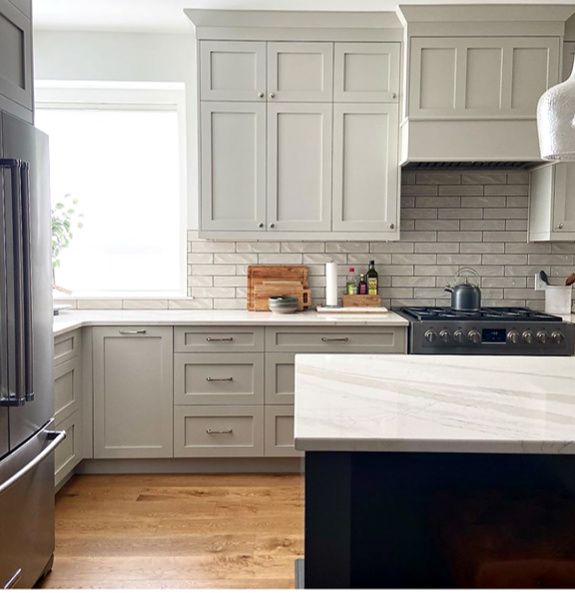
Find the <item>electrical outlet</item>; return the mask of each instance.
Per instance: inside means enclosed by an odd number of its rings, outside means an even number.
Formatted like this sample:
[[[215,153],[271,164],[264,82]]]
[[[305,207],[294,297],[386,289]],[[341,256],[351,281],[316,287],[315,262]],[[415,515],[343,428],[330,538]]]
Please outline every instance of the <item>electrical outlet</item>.
[[[540,277],[539,273],[535,273],[534,278],[535,278],[534,283],[534,288],[536,291],[539,290],[545,290],[546,286],[547,286]]]

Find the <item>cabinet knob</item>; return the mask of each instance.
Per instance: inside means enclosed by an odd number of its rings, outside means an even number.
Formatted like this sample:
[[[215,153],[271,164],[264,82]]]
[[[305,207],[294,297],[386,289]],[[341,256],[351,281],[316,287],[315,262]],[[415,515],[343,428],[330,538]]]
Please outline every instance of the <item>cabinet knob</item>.
[[[273,228],[271,229],[275,228],[275,223],[270,223],[269,226],[269,228]]]
[[[391,223],[389,227],[389,228],[393,230],[395,228],[395,224],[393,223]]]
[[[259,92],[258,95],[259,98],[264,98],[265,95],[264,92]]]
[[[559,230],[563,229],[564,225],[564,223],[560,223],[557,225],[557,229],[559,229]]]
[[[264,224],[265,223],[261,222],[258,224],[258,228],[264,228]]]
[[[396,99],[397,97],[397,93],[392,93],[392,99]]]
[[[275,98],[275,94],[274,92],[270,92],[269,94],[269,98],[271,99]]]

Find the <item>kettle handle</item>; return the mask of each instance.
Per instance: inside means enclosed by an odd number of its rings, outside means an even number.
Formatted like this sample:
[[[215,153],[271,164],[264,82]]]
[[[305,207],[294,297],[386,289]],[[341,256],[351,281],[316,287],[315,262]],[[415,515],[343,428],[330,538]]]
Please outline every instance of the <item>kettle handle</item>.
[[[444,291],[452,294],[453,292],[453,290],[451,286],[446,286],[444,289]]]

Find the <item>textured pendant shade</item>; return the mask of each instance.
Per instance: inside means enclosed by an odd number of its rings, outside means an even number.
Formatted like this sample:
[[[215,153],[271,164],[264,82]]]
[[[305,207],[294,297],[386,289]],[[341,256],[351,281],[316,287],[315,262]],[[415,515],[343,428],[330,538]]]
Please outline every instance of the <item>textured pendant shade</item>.
[[[566,81],[550,88],[540,97],[537,108],[537,121],[540,150],[542,159],[552,161],[575,161],[575,63],[573,71]]]

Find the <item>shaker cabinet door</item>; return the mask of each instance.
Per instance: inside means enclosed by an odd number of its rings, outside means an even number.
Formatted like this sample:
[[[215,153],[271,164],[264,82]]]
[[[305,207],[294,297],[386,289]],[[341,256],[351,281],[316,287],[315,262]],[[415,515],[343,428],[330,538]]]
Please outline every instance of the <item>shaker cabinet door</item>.
[[[93,329],[94,438],[94,451],[96,459],[115,458],[164,458],[173,456],[173,332],[171,327],[99,327]]]
[[[266,214],[265,210],[266,148],[266,111],[265,104],[252,103],[214,102],[203,102],[201,108],[201,214],[203,230],[264,230]]]
[[[268,229],[282,231],[329,231],[331,227],[331,160],[332,138],[332,104],[300,103],[268,103],[268,186],[267,197]]]
[[[226,101],[260,101],[265,102],[266,84],[266,42],[228,41],[200,41],[200,92],[201,100]]]
[[[358,101],[363,102],[398,102],[400,79],[400,43],[336,43],[334,55],[334,100],[346,102]]]
[[[394,104],[375,104],[343,103],[334,105],[333,196],[333,231],[392,231],[397,228],[399,189],[398,140],[398,106]]]
[[[332,100],[333,80],[333,44],[318,42],[305,43],[293,42],[281,42],[277,43],[269,42],[268,47],[267,65],[268,75],[268,101],[297,101],[304,102],[311,101],[324,102]]]
[[[559,163],[553,166],[555,175],[554,186],[553,219],[553,230],[558,240],[573,240],[575,237],[575,163]]]
[[[0,0],[0,109],[31,122],[33,106],[32,47],[32,27],[31,20],[13,4],[7,0]]]

